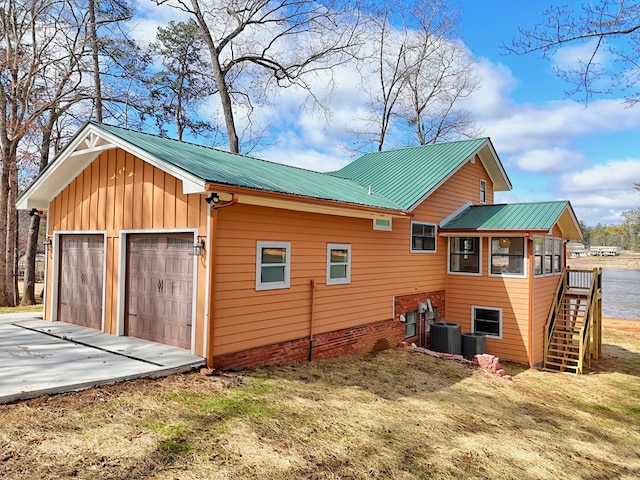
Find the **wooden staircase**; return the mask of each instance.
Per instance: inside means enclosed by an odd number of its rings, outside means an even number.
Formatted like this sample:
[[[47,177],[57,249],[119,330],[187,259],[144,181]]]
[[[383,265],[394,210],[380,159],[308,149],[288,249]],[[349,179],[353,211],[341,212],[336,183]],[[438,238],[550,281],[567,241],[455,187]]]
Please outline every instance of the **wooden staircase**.
[[[555,301],[549,316],[545,329],[544,363],[542,368],[547,371],[566,372],[579,374],[583,373],[583,369],[590,366],[591,359],[598,359],[601,353],[602,305],[602,272],[601,268],[590,270],[583,270],[571,269],[567,267],[563,273],[556,292]]]

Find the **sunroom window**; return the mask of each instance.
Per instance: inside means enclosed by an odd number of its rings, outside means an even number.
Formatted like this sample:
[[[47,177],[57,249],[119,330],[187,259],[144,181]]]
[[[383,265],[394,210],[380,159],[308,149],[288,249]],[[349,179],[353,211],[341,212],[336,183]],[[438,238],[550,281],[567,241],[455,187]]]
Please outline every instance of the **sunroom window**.
[[[491,275],[500,275],[525,276],[524,260],[525,258],[524,245],[524,237],[495,237],[491,239]]]
[[[480,274],[480,242],[478,237],[450,237],[450,254],[449,271],[455,273]]]
[[[534,275],[542,275],[543,273],[544,246],[544,237],[534,237]]]

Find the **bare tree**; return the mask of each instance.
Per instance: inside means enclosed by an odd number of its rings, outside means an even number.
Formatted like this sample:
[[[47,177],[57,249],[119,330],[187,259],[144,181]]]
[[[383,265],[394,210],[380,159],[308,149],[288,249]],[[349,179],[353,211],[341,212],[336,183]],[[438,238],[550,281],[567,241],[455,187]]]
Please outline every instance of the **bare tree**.
[[[461,107],[461,102],[477,89],[478,83],[472,60],[462,45],[454,41],[438,37],[432,37],[427,28],[417,34],[421,39],[413,49],[408,50],[403,59],[406,70],[406,88],[401,104],[401,114],[410,126],[414,126],[416,142],[422,145],[455,138],[477,136],[477,130],[473,116]]]
[[[296,85],[311,91],[309,75],[318,70],[327,69],[346,60],[350,49],[360,45],[357,2],[334,0],[323,2],[308,0],[176,0],[173,5],[192,14],[202,30],[210,57],[212,74],[217,87],[224,117],[230,150],[237,153],[241,150],[236,120],[241,108],[249,117],[255,100],[268,100],[270,89]],[[171,3],[171,0],[156,0],[160,3]]]
[[[472,60],[460,42],[456,41],[457,16],[445,0],[393,0],[383,5],[375,5],[369,30],[372,40],[370,44],[373,53],[360,58],[360,69],[363,74],[363,85],[369,96],[367,127],[358,133],[366,144],[373,144],[380,152],[391,134],[400,134],[406,143],[407,136],[403,132],[408,129],[418,144],[432,143],[439,139],[471,135],[475,133],[473,118],[460,107],[461,101],[478,87]]]
[[[556,67],[556,71],[560,77],[574,86],[565,93],[569,95],[582,94],[586,103],[596,94],[609,93],[618,88],[627,91],[627,100],[631,105],[640,101],[640,93],[637,87],[640,77],[640,3],[626,0],[601,0],[582,3],[579,10],[567,6],[551,7],[542,12],[543,21],[531,29],[520,28],[521,36],[513,41],[510,46],[505,46],[509,51],[519,54],[539,52],[546,58],[565,45],[573,44],[586,46],[589,53],[585,58],[578,58],[573,65]],[[610,56],[613,61],[603,60]]]
[[[0,9],[0,143],[2,166],[0,178],[0,260],[0,305],[12,305],[16,300],[15,283],[15,271],[17,218],[15,208],[18,191],[18,157],[23,139],[37,129],[41,117],[52,108],[64,109],[64,106],[90,97],[82,85],[82,77],[78,70],[86,48],[82,19],[78,17],[70,4],[64,1],[52,0],[4,0]]]

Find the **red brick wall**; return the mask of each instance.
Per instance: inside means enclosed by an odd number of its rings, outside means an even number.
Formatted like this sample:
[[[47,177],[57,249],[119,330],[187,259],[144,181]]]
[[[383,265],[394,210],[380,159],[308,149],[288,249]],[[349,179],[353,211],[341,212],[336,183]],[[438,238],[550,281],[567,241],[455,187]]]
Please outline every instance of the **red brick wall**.
[[[393,319],[316,335],[313,340],[312,359],[318,359],[372,353],[397,346],[404,338],[404,324],[397,319]],[[309,357],[309,338],[303,338],[214,357],[214,368],[221,370],[239,370],[261,366],[279,365],[307,361]]]
[[[418,304],[425,302],[427,298],[430,299],[432,305],[436,310],[436,320],[440,321],[444,319],[445,305],[445,290],[430,292],[422,292],[398,296],[394,296],[394,311],[395,319],[399,321],[400,315],[406,315],[407,312],[414,311],[418,311]],[[428,336],[421,342],[417,336],[404,339],[407,343],[415,343],[421,346],[428,346]],[[419,333],[419,328],[416,328],[416,333]]]

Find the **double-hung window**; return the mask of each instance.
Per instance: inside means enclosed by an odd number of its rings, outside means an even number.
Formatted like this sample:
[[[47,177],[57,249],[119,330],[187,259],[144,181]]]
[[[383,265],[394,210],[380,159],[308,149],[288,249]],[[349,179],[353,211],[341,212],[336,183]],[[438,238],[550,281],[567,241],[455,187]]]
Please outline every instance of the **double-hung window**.
[[[553,251],[554,256],[553,259],[553,269],[554,273],[561,273],[562,269],[562,239],[558,238],[553,238],[553,246],[554,244]]]
[[[481,179],[480,182],[480,189],[479,202],[482,204],[486,204],[487,194],[487,184],[486,180]]]
[[[411,235],[411,252],[436,252],[436,226],[433,224],[414,222],[412,222],[411,227],[412,230]]]
[[[525,276],[525,256],[524,247],[525,243],[523,237],[495,237],[491,239],[491,275],[519,276]]]
[[[327,244],[327,268],[326,285],[345,284],[350,283],[351,263],[351,245],[345,244]]]
[[[406,313],[405,319],[406,317],[405,330],[405,338],[410,338],[416,336],[416,325],[417,311],[410,311]]]
[[[481,274],[480,263],[480,237],[450,237],[449,271],[454,273]]]
[[[257,241],[256,268],[256,290],[261,290],[289,288],[290,286],[291,246],[290,242],[277,242]]]
[[[544,273],[543,267],[544,251],[544,237],[534,237],[534,275],[538,276]]]
[[[544,237],[544,271],[545,275],[553,272],[553,237]]]
[[[502,310],[498,308],[472,306],[472,314],[473,332],[484,334],[490,337],[502,338]]]

